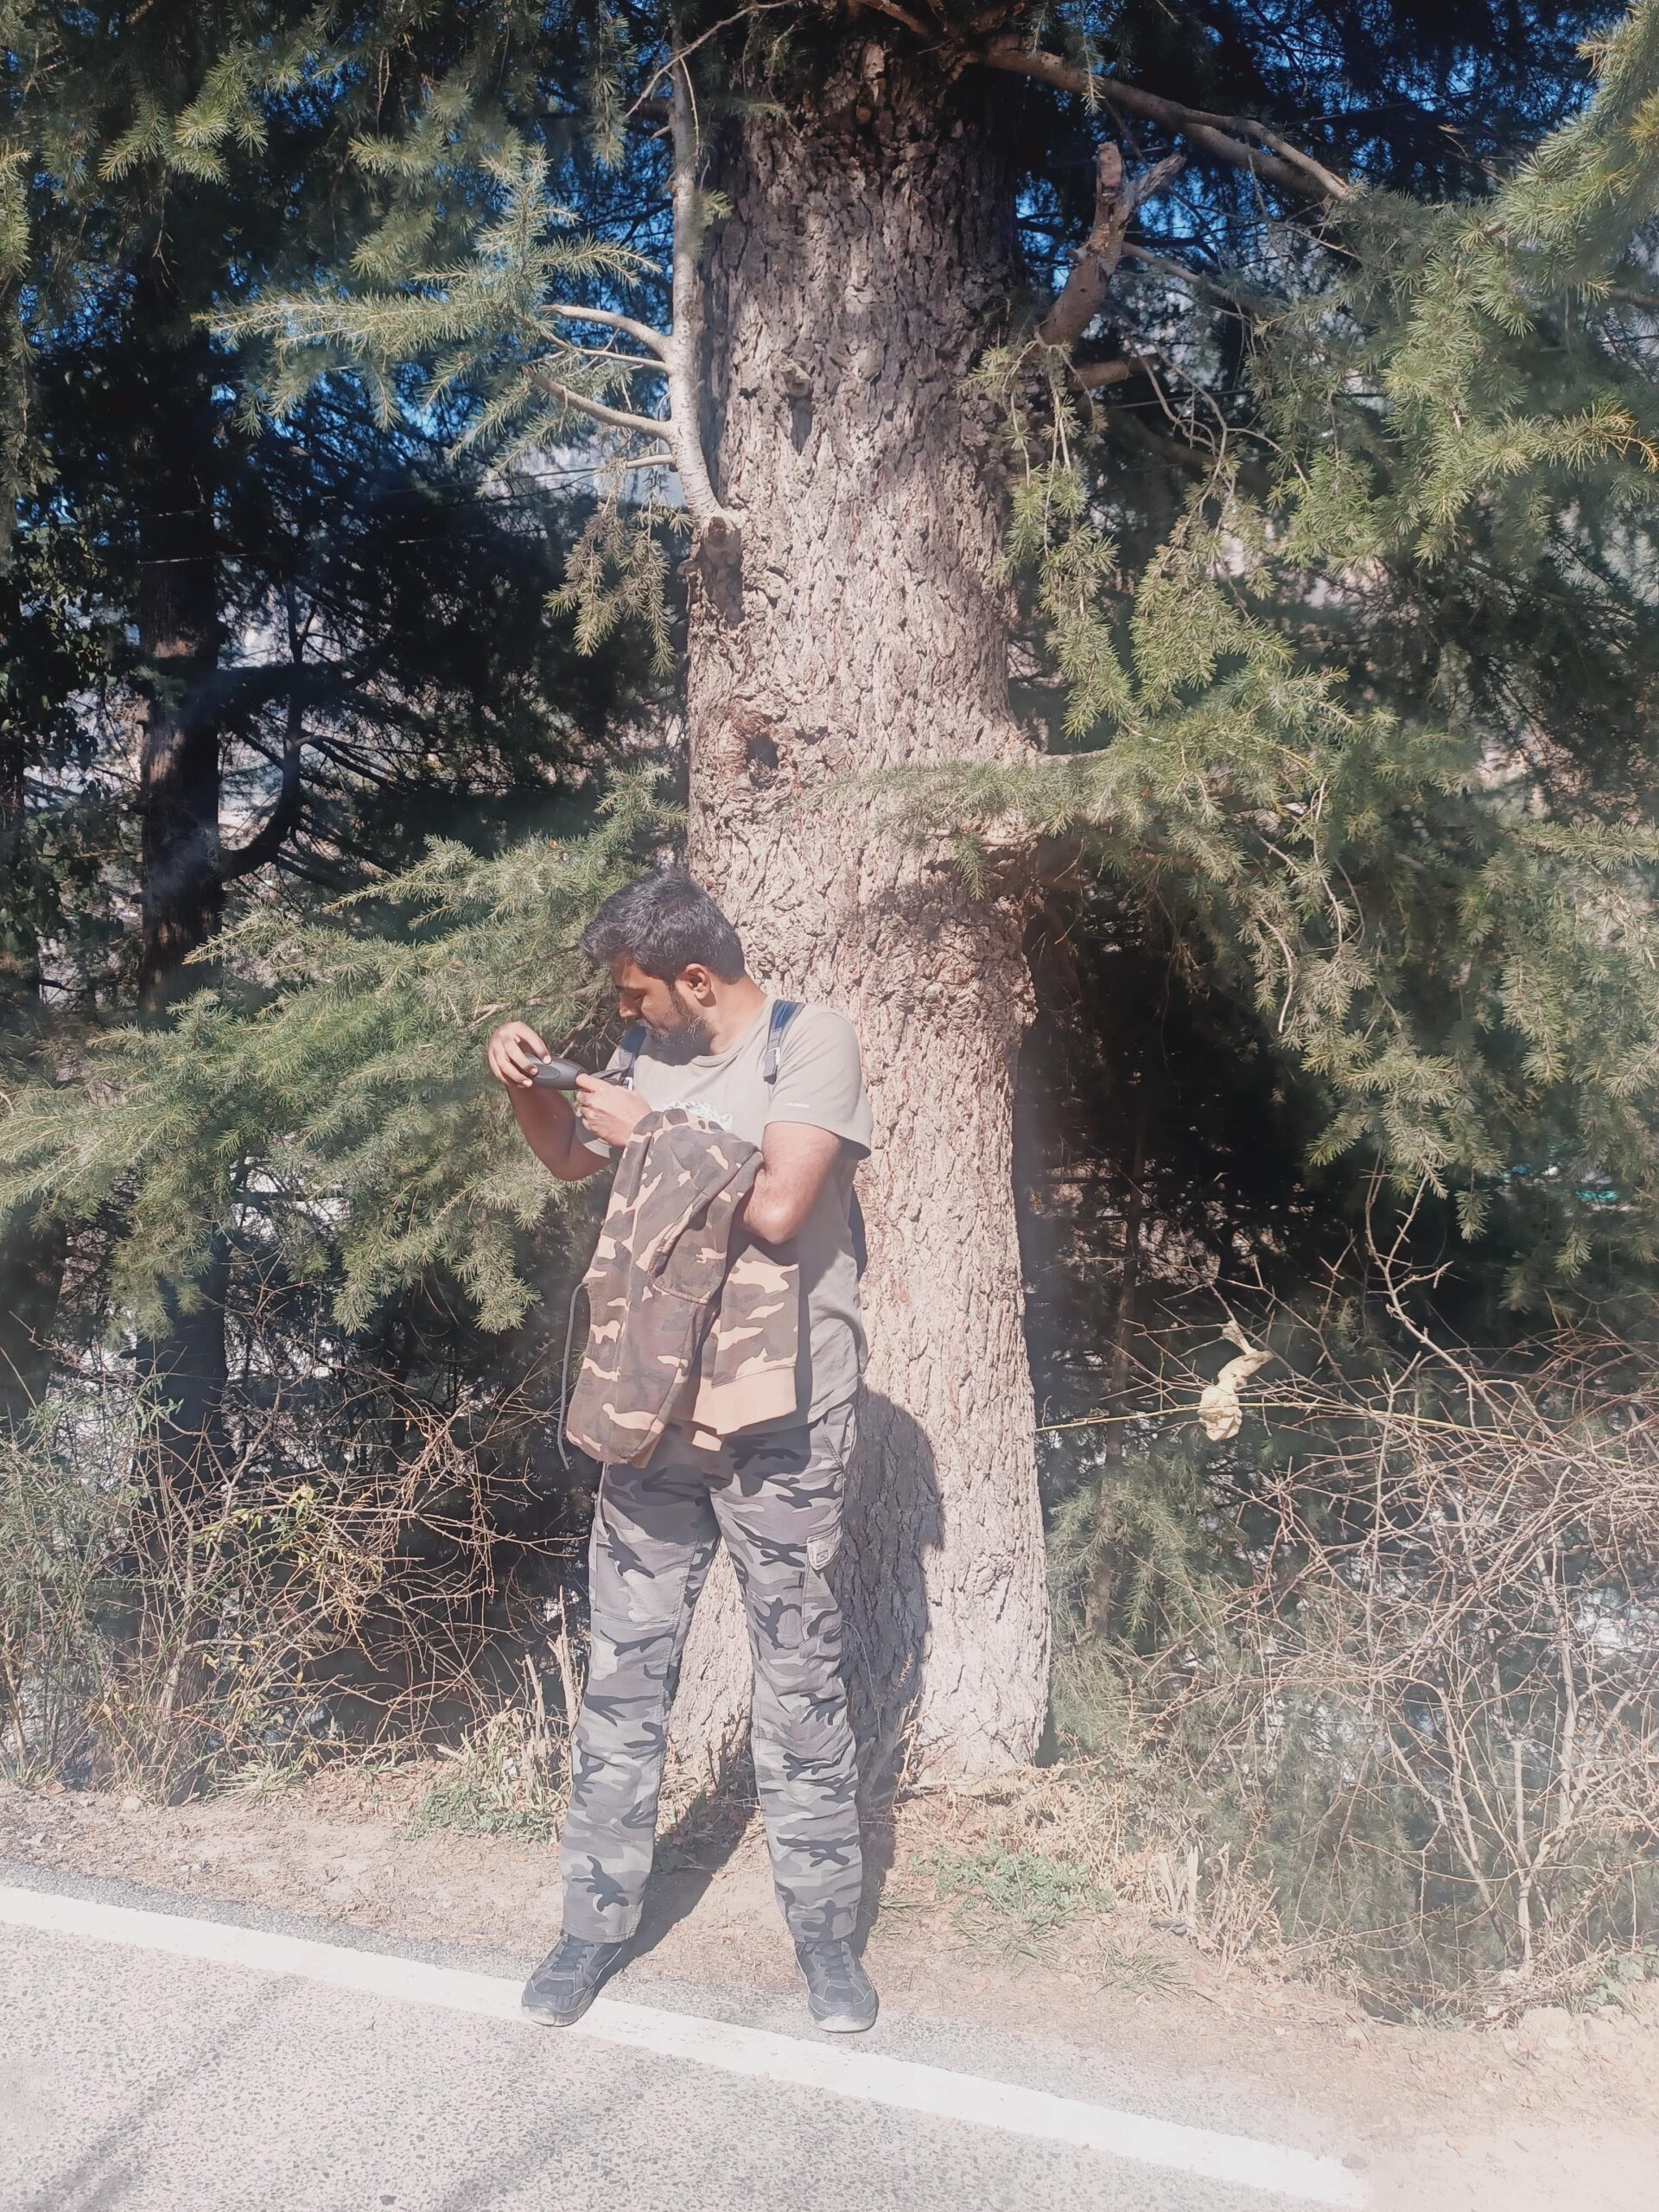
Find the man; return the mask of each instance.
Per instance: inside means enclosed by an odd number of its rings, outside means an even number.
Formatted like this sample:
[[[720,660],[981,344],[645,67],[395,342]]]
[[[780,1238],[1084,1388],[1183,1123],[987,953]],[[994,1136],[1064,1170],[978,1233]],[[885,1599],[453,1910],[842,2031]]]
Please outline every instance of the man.
[[[590,1544],[590,1672],[572,1747],[572,1794],[562,1837],[563,1934],[525,1987],[525,2006],[540,2019],[568,2025],[585,2012],[637,1928],[651,1861],[669,1712],[690,1618],[720,1538],[727,1542],[746,1604],[755,1663],[753,1752],[778,1894],[818,2026],[843,2033],[871,2025],[877,1997],[850,1946],[862,1883],[853,1745],[840,1669],[841,1618],[826,1575],[837,1548],[863,1345],[849,1213],[855,1172],[873,1134],[855,1031],[827,1008],[800,1007],[779,1034],[776,1001],[747,975],[740,939],[714,902],[686,874],[665,871],[630,884],[603,904],[582,939],[585,956],[610,968],[634,1056],[627,1083],[583,1076],[575,1112],[565,1096],[532,1084],[545,1044],[523,1022],[505,1023],[489,1040],[488,1067],[506,1087],[524,1140],[554,1176],[577,1180],[600,1170],[648,1112],[677,1106],[761,1148],[761,1163],[739,1217],[738,1235],[793,1251],[802,1297],[795,1411],[709,1445],[671,1423],[644,1465],[603,1466]]]

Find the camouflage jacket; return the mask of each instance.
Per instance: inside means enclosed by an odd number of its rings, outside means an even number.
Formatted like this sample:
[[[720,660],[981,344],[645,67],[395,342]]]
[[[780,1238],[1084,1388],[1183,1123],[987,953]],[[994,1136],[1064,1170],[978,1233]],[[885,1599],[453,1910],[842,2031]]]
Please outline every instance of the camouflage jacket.
[[[671,1421],[689,1423],[703,1443],[796,1411],[800,1297],[798,1266],[741,1240],[732,1252],[733,1220],[761,1164],[759,1147],[698,1121],[683,1107],[647,1113],[622,1151],[596,1250],[585,1279],[591,1315],[588,1347],[564,1424],[570,1440],[602,1461],[643,1463]]]

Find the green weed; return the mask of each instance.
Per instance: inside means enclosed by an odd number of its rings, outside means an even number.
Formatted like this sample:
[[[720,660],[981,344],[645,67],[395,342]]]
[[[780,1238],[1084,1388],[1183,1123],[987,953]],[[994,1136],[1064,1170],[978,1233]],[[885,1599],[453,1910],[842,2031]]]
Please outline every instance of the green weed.
[[[936,1902],[950,1904],[952,1923],[972,1941],[993,1943],[1000,1948],[1029,1951],[1060,1931],[1083,1914],[1111,1911],[1116,1896],[1074,1863],[1029,1850],[1003,1851],[994,1848],[963,1852],[941,1848],[916,1861],[917,1872],[931,1881]]]
[[[1103,1986],[1131,1994],[1151,1995],[1179,1985],[1182,1978],[1175,1961],[1155,1953],[1134,1948],[1113,1939],[1101,1942],[1090,1963]]]
[[[440,1830],[544,1842],[556,1834],[566,1794],[563,1751],[552,1731],[533,1669],[526,1669],[531,1688],[528,1707],[509,1707],[464,1737],[447,1774],[425,1791],[410,1816],[409,1831],[416,1835]]]
[[[1617,2005],[1626,2011],[1634,2010],[1634,1991],[1647,1980],[1659,1980],[1659,1951],[1622,1955],[1610,1961],[1595,1984],[1586,1992],[1578,2009],[1596,2010],[1607,2005]]]
[[[471,1777],[459,1775],[433,1785],[423,1796],[408,1821],[409,1833],[417,1835],[444,1830],[466,1834],[500,1836],[529,1841],[549,1841],[557,1830],[557,1808],[537,1803],[504,1803]]]

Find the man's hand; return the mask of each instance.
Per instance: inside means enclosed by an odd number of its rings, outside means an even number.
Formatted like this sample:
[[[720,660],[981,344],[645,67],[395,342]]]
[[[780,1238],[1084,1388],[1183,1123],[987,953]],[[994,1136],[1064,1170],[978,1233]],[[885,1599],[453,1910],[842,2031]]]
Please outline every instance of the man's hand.
[[[576,1084],[576,1107],[584,1127],[594,1139],[619,1147],[625,1145],[637,1126],[650,1110],[646,1102],[632,1090],[590,1074],[584,1074]]]
[[[491,1035],[485,1057],[491,1074],[505,1087],[521,1133],[537,1158],[560,1180],[582,1180],[606,1166],[605,1155],[589,1151],[582,1142],[569,1096],[556,1090],[536,1088],[534,1078],[537,1066],[550,1056],[542,1038],[524,1022],[509,1020]]]
[[[543,1041],[531,1027],[521,1021],[508,1021],[499,1026],[491,1035],[486,1049],[486,1065],[494,1077],[509,1087],[532,1088],[536,1067],[551,1057]]]

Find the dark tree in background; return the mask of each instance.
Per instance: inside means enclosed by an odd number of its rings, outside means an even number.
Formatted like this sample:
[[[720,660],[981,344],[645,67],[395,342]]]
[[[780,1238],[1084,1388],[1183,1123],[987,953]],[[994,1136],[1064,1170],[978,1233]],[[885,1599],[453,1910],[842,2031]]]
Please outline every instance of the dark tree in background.
[[[353,222],[350,182],[336,172],[355,113],[349,98],[274,105],[228,149],[189,145],[179,113],[258,19],[180,9],[133,29],[120,11],[24,10],[9,49],[10,126],[23,158],[8,359],[16,521],[8,563],[3,825],[8,1052],[51,1067],[79,1033],[137,1007],[157,1016],[211,977],[189,962],[227,917],[280,897],[325,897],[418,855],[430,834],[467,827],[483,842],[588,807],[582,792],[631,695],[618,658],[577,658],[545,607],[563,571],[569,471],[545,469],[505,482],[450,452],[458,423],[441,409],[387,423],[353,390],[320,393],[278,429],[256,420],[243,367],[210,325],[235,300],[340,251]],[[137,1349],[161,1405],[156,1481],[204,1488],[214,1479],[234,1233],[222,1222],[208,1230],[200,1268],[160,1278]],[[61,1219],[8,1234],[0,1359],[12,1414],[41,1395],[67,1247]]]

